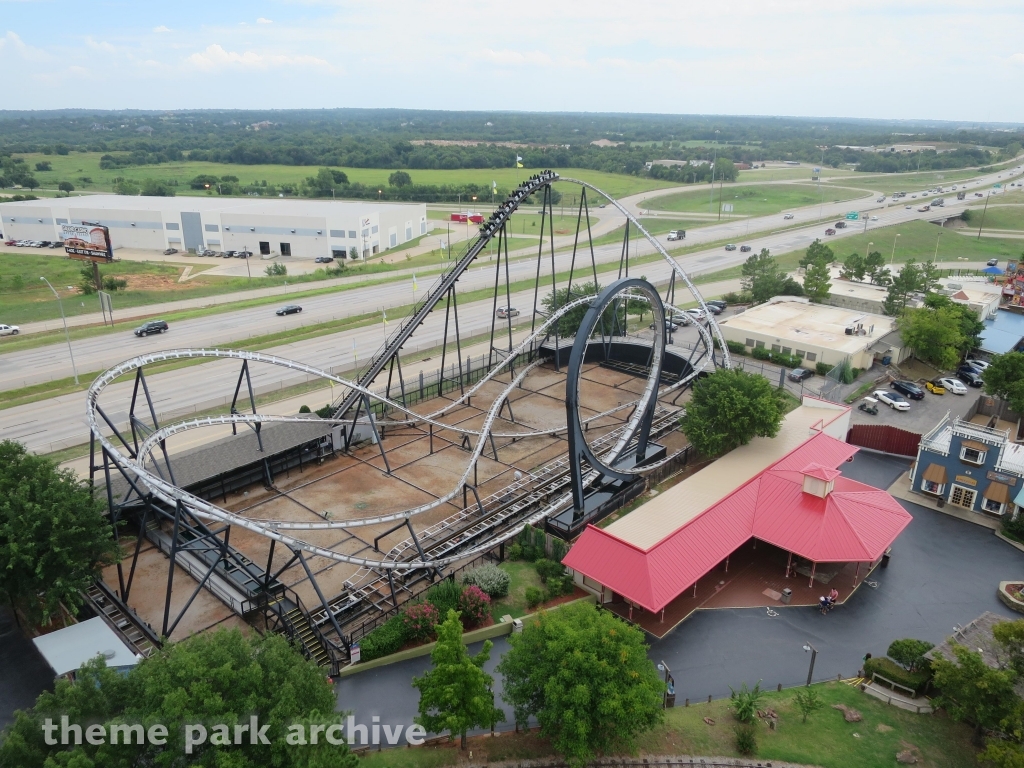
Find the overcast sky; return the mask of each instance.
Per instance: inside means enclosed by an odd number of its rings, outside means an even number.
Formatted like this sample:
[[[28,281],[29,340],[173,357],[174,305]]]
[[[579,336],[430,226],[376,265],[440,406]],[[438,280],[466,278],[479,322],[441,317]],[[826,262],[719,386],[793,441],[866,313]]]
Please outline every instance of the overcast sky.
[[[1017,0],[691,0],[456,2],[449,0],[286,1],[0,0],[0,109],[38,109],[76,107],[152,109],[378,107],[560,111],[610,111],[906,118],[1024,122],[1024,2]]]

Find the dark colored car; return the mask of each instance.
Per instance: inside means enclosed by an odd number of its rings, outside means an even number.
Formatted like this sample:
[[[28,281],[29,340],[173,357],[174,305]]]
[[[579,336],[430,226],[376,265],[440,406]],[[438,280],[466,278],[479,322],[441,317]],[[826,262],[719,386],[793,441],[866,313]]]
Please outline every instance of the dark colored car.
[[[737,246],[733,244],[728,244],[724,247],[726,251],[733,251],[737,249]]]
[[[276,310],[276,315],[281,316],[298,313],[302,312],[302,307],[298,305],[286,305]]]
[[[750,252],[752,249],[752,247],[748,245],[744,245],[740,247],[740,251],[743,252]]]
[[[722,307],[715,304],[705,302],[707,307],[708,311],[715,315],[720,315],[724,309]]]
[[[670,332],[678,330],[679,326],[675,323],[671,321],[666,318],[664,322],[665,322],[665,330]],[[648,326],[650,330],[655,330],[655,325],[656,324],[652,323]]]
[[[801,382],[810,378],[815,374],[812,370],[804,368],[795,368],[788,375],[789,379],[796,382]]]
[[[705,304],[709,306],[718,306],[721,310],[725,310],[728,306],[726,302],[721,300],[706,300]]]
[[[991,259],[987,261],[987,266],[997,266],[998,264],[998,259]]]
[[[919,386],[912,382],[904,380],[897,380],[890,383],[891,388],[911,399],[918,400],[923,400],[925,396],[924,390]]]
[[[167,323],[162,320],[157,320],[153,321],[150,321],[132,331],[138,337],[147,336],[156,333],[162,333],[169,328]]]
[[[983,387],[983,381],[981,376],[973,367],[966,365],[962,365],[957,369],[956,376],[967,385],[972,387],[979,388]]]
[[[334,260],[334,258],[330,256],[324,256],[320,257],[316,257],[314,260],[315,263],[332,263]]]
[[[163,253],[163,255],[172,255],[178,253],[177,249],[173,248],[167,248]]]
[[[836,234],[836,230],[832,228],[829,228],[825,230],[825,235],[830,236],[832,236]]]

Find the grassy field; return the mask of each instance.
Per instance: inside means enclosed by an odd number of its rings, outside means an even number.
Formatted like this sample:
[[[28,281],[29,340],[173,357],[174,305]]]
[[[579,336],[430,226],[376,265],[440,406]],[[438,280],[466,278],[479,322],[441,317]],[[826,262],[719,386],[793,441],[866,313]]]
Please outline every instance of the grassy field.
[[[977,170],[947,170],[941,171],[901,174],[859,174],[849,182],[868,189],[877,190],[889,194],[899,191],[914,192],[923,189],[939,186],[946,188],[961,181],[974,178],[980,175]]]
[[[913,714],[886,705],[840,682],[815,686],[825,706],[803,721],[794,703],[795,689],[765,694],[761,708],[773,708],[780,717],[777,730],[769,730],[760,720],[756,726],[758,746],[755,761],[787,761],[830,768],[888,768],[894,765],[897,752],[910,748],[928,768],[961,768],[977,764],[976,751],[970,744],[970,729],[941,715],[925,716]],[[740,757],[735,748],[734,721],[726,699],[687,707],[679,700],[676,707],[666,711],[665,722],[639,740],[639,756],[678,755]],[[539,758],[551,755],[550,745],[535,732],[524,734],[503,733],[499,738],[480,737],[471,739],[466,751],[460,751],[455,745],[412,749],[394,749],[368,753],[360,762],[366,768],[418,768]],[[846,724],[841,713],[831,708],[832,704],[844,704],[863,713],[863,721]],[[704,718],[712,720],[714,725],[706,724]]]
[[[721,191],[715,188],[713,201],[709,204],[710,190],[706,188],[689,192],[666,195],[649,199],[645,205],[651,209],[684,212],[717,213],[720,196],[722,204],[733,203],[733,214],[757,216],[781,212],[788,209],[817,204],[821,202],[832,202],[859,198],[865,195],[853,190],[822,185],[820,189],[814,184],[800,185],[776,185],[724,186]]]
[[[979,239],[923,221],[913,221],[869,231],[843,240],[832,247],[841,258],[855,251],[863,255],[868,242],[875,243],[870,249],[879,251],[888,259],[892,257],[895,239],[895,263],[910,260],[921,261],[935,257],[935,262],[954,262],[960,259],[974,261],[995,258],[1019,257],[1024,249],[1024,240],[1009,238],[983,237]],[[961,231],[977,233],[977,223],[972,221],[973,226]]]
[[[242,184],[265,181],[271,185],[295,184],[317,172],[316,166],[246,165],[186,161],[108,170],[99,168],[99,160],[103,153],[73,153],[65,156],[34,154],[21,155],[32,168],[38,161],[50,161],[52,171],[33,172],[43,187],[55,188],[59,181],[66,180],[75,185],[76,190],[92,192],[111,192],[115,177],[137,180],[148,178],[178,182],[177,194],[207,194],[189,188],[187,181],[201,174],[237,176]],[[409,172],[414,183],[436,185],[478,184],[488,186],[495,180],[501,188],[510,189],[539,169],[503,169],[413,170]],[[579,169],[568,169],[559,173],[591,183],[617,198],[643,191],[675,186],[671,183],[651,179]],[[343,168],[352,183],[386,186],[391,169]],[[578,194],[576,185],[563,184],[559,187],[563,193]],[[83,177],[92,181],[82,182]]]
[[[508,614],[514,618],[518,618],[534,611],[526,606],[525,591],[527,587],[534,587],[544,589],[534,564],[520,561],[508,561],[501,564],[502,570],[508,572],[512,578],[509,593],[506,597],[494,600],[491,607],[491,613],[495,622],[499,622],[502,615]]]
[[[744,182],[759,181],[804,180],[810,183],[814,167],[819,167],[812,163],[805,163],[800,166],[790,167],[774,167],[759,169],[743,170],[739,171],[739,181]],[[822,168],[821,177],[823,181],[831,179],[845,179],[856,175],[853,170],[826,168]]]

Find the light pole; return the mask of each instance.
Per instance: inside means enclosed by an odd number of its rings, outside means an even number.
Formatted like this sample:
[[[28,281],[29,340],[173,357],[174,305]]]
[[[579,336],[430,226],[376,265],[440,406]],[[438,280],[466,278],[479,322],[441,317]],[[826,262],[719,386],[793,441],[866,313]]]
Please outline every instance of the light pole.
[[[79,379],[76,366],[74,360],[72,348],[65,316],[63,312],[62,302],[58,293],[46,278],[41,276],[40,280],[45,282],[52,292],[58,301],[63,323],[71,361],[74,374],[75,385],[79,385]]]
[[[812,678],[816,657],[817,651],[811,643],[807,643],[802,647],[805,652],[810,652],[811,654],[806,686],[811,686]]]
[[[890,267],[893,264],[894,256],[897,240],[901,236],[899,232],[895,234],[892,252],[890,262]]]
[[[933,257],[933,264],[937,259],[937,254],[939,243],[941,236],[942,232],[941,228],[938,234],[937,234],[935,250]]]

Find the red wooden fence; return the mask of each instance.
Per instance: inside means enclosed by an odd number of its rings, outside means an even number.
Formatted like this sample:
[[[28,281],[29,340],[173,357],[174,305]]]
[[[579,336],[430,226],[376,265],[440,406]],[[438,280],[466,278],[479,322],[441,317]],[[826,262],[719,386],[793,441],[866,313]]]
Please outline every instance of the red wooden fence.
[[[851,425],[846,441],[851,444],[887,453],[913,457],[917,455],[918,446],[921,438],[920,434],[886,425]]]

